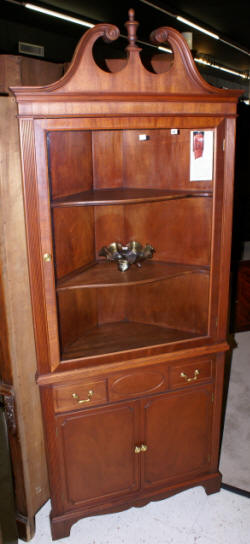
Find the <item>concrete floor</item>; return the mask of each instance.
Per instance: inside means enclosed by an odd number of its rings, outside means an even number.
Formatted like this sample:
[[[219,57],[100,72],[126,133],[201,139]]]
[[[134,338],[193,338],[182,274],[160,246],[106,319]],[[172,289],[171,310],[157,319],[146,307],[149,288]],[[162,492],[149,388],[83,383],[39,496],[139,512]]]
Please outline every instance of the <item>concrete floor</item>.
[[[250,492],[250,370],[250,331],[238,333],[234,335],[235,348],[233,350],[230,380],[227,400],[225,420],[219,469],[222,474],[224,483]]]
[[[151,503],[142,508],[132,508],[121,513],[98,516],[82,519],[72,526],[70,537],[56,541],[65,544],[250,544],[250,499],[222,489],[219,493],[207,496],[202,487],[196,487],[164,500]],[[36,516],[36,534],[31,544],[48,544],[52,542],[50,532],[49,519],[50,503],[48,501]]]

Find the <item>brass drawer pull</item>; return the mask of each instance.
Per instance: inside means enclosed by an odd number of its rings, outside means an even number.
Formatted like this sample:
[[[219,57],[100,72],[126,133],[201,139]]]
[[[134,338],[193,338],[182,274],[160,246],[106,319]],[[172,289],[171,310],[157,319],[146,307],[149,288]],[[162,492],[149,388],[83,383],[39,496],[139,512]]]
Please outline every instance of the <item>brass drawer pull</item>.
[[[180,376],[185,379],[185,381],[189,382],[197,380],[199,374],[199,370],[197,368],[194,372],[194,376],[189,378],[184,372],[181,372]]]
[[[78,404],[81,404],[90,402],[94,394],[94,391],[93,390],[89,390],[88,393],[88,397],[85,399],[79,400],[79,398],[78,394],[74,393],[73,392],[72,396],[76,401],[77,399]]]
[[[135,448],[134,452],[137,454],[141,453],[142,452],[146,452],[148,450],[148,446],[144,444],[140,445],[142,446],[135,446]]]

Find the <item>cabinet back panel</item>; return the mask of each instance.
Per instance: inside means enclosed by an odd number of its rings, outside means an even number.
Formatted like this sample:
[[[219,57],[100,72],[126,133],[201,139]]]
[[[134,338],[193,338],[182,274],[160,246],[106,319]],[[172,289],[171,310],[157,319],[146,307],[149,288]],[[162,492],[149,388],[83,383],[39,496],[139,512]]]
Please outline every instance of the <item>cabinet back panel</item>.
[[[178,187],[179,180],[188,176],[189,156],[189,148],[187,144],[187,139],[189,135],[188,131],[183,131],[177,136],[170,136],[170,130],[152,130],[138,131],[124,131],[123,141],[124,155],[124,184],[129,187],[142,187],[164,189]],[[140,135],[145,135],[148,139],[142,141],[138,140]]]
[[[127,305],[126,301],[127,293],[126,289],[107,289],[77,289],[66,291],[62,291],[58,293],[58,311],[61,345],[63,352],[66,345],[76,340],[85,334],[87,330],[102,324],[120,322],[125,320],[127,315],[126,309]]]
[[[83,290],[76,290],[60,292],[58,294],[58,308],[59,326],[62,352],[66,344],[73,342],[86,333],[86,330],[90,329],[98,325],[98,312],[96,296],[96,290],[88,289]]]
[[[124,230],[124,206],[120,205],[116,206],[95,206],[95,233],[96,255],[97,259],[98,257],[99,251],[102,247],[110,244],[111,242],[118,241],[125,243],[127,241]]]
[[[49,176],[51,187],[51,193],[52,199],[70,195],[76,193],[92,189],[92,150],[91,131],[51,131],[48,135]]]
[[[96,293],[98,308],[98,323],[100,324],[116,322],[123,321],[127,319],[127,299],[128,293],[125,288],[118,288],[116,289],[111,287],[111,288],[96,289]]]
[[[212,199],[207,197],[197,197],[163,202],[159,202],[113,206],[100,206],[95,208],[96,250],[96,257],[102,246],[107,245],[114,241],[126,243],[132,240],[140,241],[143,245],[149,243],[155,248],[157,260],[201,265],[205,266],[210,264],[211,225]]]
[[[144,244],[148,243],[152,244],[156,251],[156,255],[157,260],[162,260],[183,263],[202,265],[209,265],[210,255],[212,199],[206,197],[171,200],[173,201],[135,205],[130,205],[125,207],[125,229],[129,240],[135,239]]]
[[[53,208],[53,215],[54,242],[56,277],[58,279],[87,264],[94,260],[94,211],[93,207],[77,208]]]
[[[121,187],[123,183],[122,160],[122,131],[97,131],[92,133],[93,161],[93,179],[94,177],[93,185],[94,189],[112,188]]]
[[[200,189],[211,189],[212,181],[194,182],[190,183],[190,130],[186,129],[179,130],[179,134],[173,136],[170,129],[149,130],[144,130],[123,131],[124,180],[124,186],[131,187],[167,189],[173,189],[178,190],[187,189],[191,190]],[[144,135],[149,139],[143,140],[139,140],[139,135]]]
[[[208,302],[209,278],[207,274],[206,273],[185,275],[158,282],[146,286],[140,285],[131,287],[127,295],[127,311],[129,316],[129,320],[173,328],[186,331],[191,331],[195,333],[207,334],[208,324]]]

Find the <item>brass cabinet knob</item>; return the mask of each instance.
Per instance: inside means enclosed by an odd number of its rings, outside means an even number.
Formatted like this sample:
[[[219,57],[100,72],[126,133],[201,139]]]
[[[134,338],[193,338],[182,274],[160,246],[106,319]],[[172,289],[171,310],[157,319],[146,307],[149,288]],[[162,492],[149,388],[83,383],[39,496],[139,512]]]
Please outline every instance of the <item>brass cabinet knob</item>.
[[[137,454],[141,453],[146,452],[148,448],[147,445],[143,444],[140,446],[135,446],[134,452]]]
[[[94,392],[93,390],[89,390],[88,393],[88,395],[86,399],[79,399],[79,397],[77,393],[73,393],[72,396],[77,402],[79,404],[87,403],[90,402],[94,394]]]
[[[180,376],[185,379],[185,381],[189,382],[197,380],[199,374],[199,370],[197,368],[194,372],[194,376],[193,377],[189,377],[183,372],[180,373]]]
[[[51,262],[52,258],[52,255],[49,253],[44,253],[43,256],[44,261],[47,262]]]

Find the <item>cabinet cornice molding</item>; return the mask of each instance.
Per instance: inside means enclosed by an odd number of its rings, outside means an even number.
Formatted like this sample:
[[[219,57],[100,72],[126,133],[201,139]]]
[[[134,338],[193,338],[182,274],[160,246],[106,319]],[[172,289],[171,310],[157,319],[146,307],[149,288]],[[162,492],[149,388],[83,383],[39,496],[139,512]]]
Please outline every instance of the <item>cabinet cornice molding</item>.
[[[107,42],[116,41],[120,34],[119,30],[115,25],[101,23],[88,30],[81,38],[69,67],[64,76],[54,83],[45,86],[29,87],[12,87],[11,89],[18,102],[69,101],[95,100],[100,101],[106,100],[111,101],[117,100],[124,101],[152,101],[156,100],[169,101],[209,101],[236,102],[242,92],[238,90],[225,90],[214,87],[204,80],[197,69],[186,41],[178,31],[169,27],[162,27],[152,32],[150,38],[153,43],[158,45],[166,42],[171,46],[173,53],[173,61],[170,61],[168,71],[161,73],[157,73],[147,70],[142,63],[140,55],[140,48],[134,44],[135,36],[128,36],[129,44],[126,49],[127,59],[123,68],[115,72],[105,71],[97,65],[93,56],[93,47],[96,41],[100,38]],[[130,25],[138,24],[130,18],[130,21],[125,25],[130,33]]]

